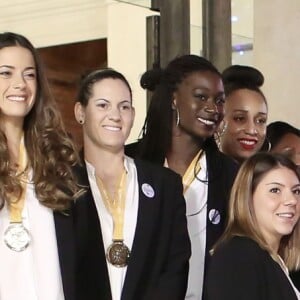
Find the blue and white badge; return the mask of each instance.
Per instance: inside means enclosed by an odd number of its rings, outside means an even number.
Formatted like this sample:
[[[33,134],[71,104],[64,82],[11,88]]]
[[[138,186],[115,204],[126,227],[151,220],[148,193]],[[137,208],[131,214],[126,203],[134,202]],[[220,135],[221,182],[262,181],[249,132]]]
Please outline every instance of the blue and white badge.
[[[149,198],[153,198],[155,194],[154,190],[150,184],[146,183],[143,183],[141,187],[144,194],[146,196]]]
[[[208,214],[209,219],[212,224],[217,225],[219,224],[221,220],[221,216],[219,211],[216,209],[211,209]]]

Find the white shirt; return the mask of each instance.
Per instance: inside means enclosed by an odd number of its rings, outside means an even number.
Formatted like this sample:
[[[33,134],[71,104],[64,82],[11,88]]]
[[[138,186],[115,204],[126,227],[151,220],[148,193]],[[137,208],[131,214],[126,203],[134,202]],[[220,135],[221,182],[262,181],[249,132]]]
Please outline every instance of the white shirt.
[[[24,206],[22,214],[23,224],[28,230],[31,236],[31,241],[28,247],[22,252],[16,252],[8,248],[3,239],[5,231],[9,224],[9,212],[6,206],[0,211],[0,297],[1,300],[64,300],[63,290],[59,262],[55,229],[53,214],[52,210],[40,204],[37,199],[34,190],[34,186],[30,182],[27,187]]]
[[[278,255],[279,261],[280,259],[281,264],[279,264],[284,272],[290,283],[296,295],[298,300],[300,300],[300,293],[297,288],[296,288],[289,275],[289,271],[280,255]]]
[[[125,205],[123,234],[124,242],[131,251],[135,232],[138,210],[138,202],[139,198],[138,193],[138,184],[136,167],[133,160],[125,155],[124,166],[127,172],[127,185]],[[95,171],[94,167],[90,163],[86,161],[88,176],[90,185],[100,221],[105,252],[110,245],[111,245],[113,236],[113,220],[110,214],[107,210],[103,201],[96,182]],[[120,300],[127,269],[127,267],[119,268],[112,265],[107,261],[107,264],[110,282],[112,297],[113,300]]]
[[[206,156],[204,153],[200,159],[201,168],[197,175],[198,179],[196,177],[186,191],[184,195],[186,202],[186,210],[188,230],[191,244],[192,253],[189,262],[188,286],[185,299],[194,300],[201,300],[202,298],[203,281],[204,273],[206,238],[206,231],[207,201],[208,193]]]

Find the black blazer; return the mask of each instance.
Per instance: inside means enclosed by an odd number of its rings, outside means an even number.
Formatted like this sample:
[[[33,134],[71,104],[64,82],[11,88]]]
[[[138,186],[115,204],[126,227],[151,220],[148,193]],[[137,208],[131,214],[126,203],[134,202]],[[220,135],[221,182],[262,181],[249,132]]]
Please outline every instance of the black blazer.
[[[235,237],[220,246],[212,257],[208,270],[205,287],[205,293],[204,300],[283,300],[297,300],[297,297],[288,279],[281,268],[278,263],[274,261],[267,251],[261,249],[257,243],[250,239],[245,237]]]
[[[239,167],[233,160],[219,151],[213,139],[208,139],[204,148],[206,156],[208,175],[208,188],[207,211],[206,246],[205,271],[210,259],[209,251],[224,231],[226,225],[227,215],[227,209],[230,192],[232,185]],[[125,146],[125,153],[133,158],[137,157],[144,159],[143,155],[140,153],[139,142],[130,144]],[[163,163],[164,157],[154,158],[152,161],[159,161]],[[205,277],[206,272],[204,274]]]
[[[99,254],[97,246],[98,240],[93,234],[89,234],[98,226],[98,223],[95,224],[94,215],[94,208],[92,198],[86,198],[84,194],[75,201],[69,210],[62,212],[54,211],[54,218],[60,267],[65,300],[81,300],[94,299],[89,297],[88,298],[90,285],[94,284],[98,284],[98,280],[104,280],[99,276],[97,281],[89,277],[91,273],[87,272],[82,272],[87,270],[86,263],[89,259],[89,258]],[[76,174],[80,173],[80,167],[76,167],[75,170]]]
[[[182,193],[182,185],[180,177],[170,170],[143,161],[135,160],[139,189],[139,197],[138,216],[134,239],[121,297],[122,300],[163,300],[167,299],[178,300],[184,299],[187,286],[188,270],[188,262],[190,255],[190,243],[187,230],[185,211],[185,203]],[[100,225],[95,204],[89,187],[83,199],[89,204],[84,206],[90,222],[79,226],[81,234],[88,236],[88,241],[80,246],[80,252],[84,258],[85,263],[80,265],[80,273],[79,280],[85,287],[86,299],[93,300],[111,300],[111,294],[107,266]],[[151,185],[155,193],[153,198],[146,197],[142,189],[143,182]],[[82,184],[88,185],[88,179],[86,169],[82,168],[78,170]]]

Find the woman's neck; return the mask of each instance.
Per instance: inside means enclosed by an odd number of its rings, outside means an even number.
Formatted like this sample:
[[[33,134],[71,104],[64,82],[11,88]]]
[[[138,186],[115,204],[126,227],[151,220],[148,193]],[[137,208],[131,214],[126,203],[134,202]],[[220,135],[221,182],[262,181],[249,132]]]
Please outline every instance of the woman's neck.
[[[121,173],[123,172],[124,168],[124,147],[118,151],[111,151],[110,149],[100,148],[101,147],[86,145],[85,143],[84,148],[84,155],[86,160],[94,166],[96,175],[104,181],[108,179],[118,178]]]
[[[1,122],[1,126],[0,124],[1,129],[5,135],[7,140],[7,144],[10,156],[10,160],[12,164],[18,164],[20,147],[20,142],[24,134],[23,127],[23,122],[22,124],[13,122]]]
[[[195,156],[202,148],[203,142],[201,139],[197,139],[189,134],[183,133],[178,134],[178,132],[172,137],[171,148],[167,155],[167,160],[169,168],[173,170],[182,176],[183,176],[186,170]]]

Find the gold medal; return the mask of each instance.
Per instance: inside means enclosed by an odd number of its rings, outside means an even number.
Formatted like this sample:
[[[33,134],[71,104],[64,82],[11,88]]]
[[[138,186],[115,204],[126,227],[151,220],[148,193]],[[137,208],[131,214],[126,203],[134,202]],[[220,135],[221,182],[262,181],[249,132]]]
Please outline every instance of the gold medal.
[[[130,256],[130,251],[127,246],[123,243],[123,240],[114,240],[112,244],[108,247],[106,255],[107,259],[110,263],[116,267],[123,267],[127,266]]]
[[[124,244],[123,239],[124,212],[125,210],[126,186],[126,171],[123,169],[117,189],[113,197],[109,196],[108,192],[100,178],[96,176],[96,181],[103,201],[108,211],[111,215],[113,220],[113,242],[108,248],[106,253],[106,257],[109,263],[110,263],[114,266],[119,268],[127,266],[130,255],[130,251],[128,247]]]

